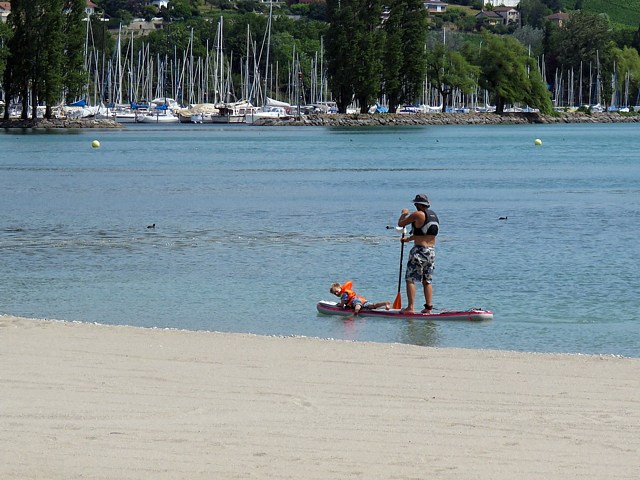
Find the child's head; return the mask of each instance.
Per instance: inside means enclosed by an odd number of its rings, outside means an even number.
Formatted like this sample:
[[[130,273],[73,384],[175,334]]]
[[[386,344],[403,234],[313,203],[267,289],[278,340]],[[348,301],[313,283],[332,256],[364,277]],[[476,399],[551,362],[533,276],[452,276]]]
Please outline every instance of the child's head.
[[[331,284],[330,290],[329,290],[331,294],[338,296],[340,296],[341,288],[341,284],[336,282]]]

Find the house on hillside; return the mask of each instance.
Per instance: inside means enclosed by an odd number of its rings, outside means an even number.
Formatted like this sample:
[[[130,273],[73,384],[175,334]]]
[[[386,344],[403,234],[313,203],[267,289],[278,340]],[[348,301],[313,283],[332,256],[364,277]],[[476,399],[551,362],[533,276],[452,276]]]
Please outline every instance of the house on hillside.
[[[168,8],[168,6],[169,0],[148,0],[148,2],[147,3],[156,7],[159,9],[164,8]]]
[[[496,7],[491,10],[483,10],[476,15],[476,22],[492,26],[501,25],[518,24],[520,20],[520,13],[516,8],[500,6],[502,7]]]
[[[494,26],[503,24],[503,17],[497,13],[492,10],[483,10],[475,16],[477,23],[486,25],[490,26]]]
[[[519,6],[520,0],[484,0],[483,3],[485,5],[489,5],[495,8],[496,7],[504,6],[507,7],[512,7],[514,8]]]
[[[445,13],[447,10],[448,4],[443,2],[439,0],[428,0],[424,2],[424,6],[426,10],[427,10],[429,14],[434,14]]]
[[[559,12],[545,17],[545,19],[553,23],[554,23],[559,27],[563,27],[569,19],[570,15],[566,13],[562,12]]]
[[[512,7],[502,6],[494,7],[493,10],[494,12],[499,14],[503,19],[503,24],[507,25],[508,24],[519,24],[520,20],[520,12],[516,8]]]
[[[141,18],[136,18],[129,23],[124,29],[126,33],[132,33],[137,36],[145,36],[152,32],[152,31],[161,30],[164,28],[164,22],[162,18],[152,18],[149,22]]]
[[[10,2],[0,2],[0,20],[3,24],[7,22],[7,18],[9,15],[11,11],[11,7]]]

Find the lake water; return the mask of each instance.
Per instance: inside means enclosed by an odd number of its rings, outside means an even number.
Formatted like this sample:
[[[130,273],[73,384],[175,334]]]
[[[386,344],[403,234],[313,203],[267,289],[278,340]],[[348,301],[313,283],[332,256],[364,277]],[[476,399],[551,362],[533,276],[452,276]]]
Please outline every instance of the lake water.
[[[152,327],[307,336],[434,346],[548,352],[601,353],[640,357],[639,299],[640,167],[640,128],[637,124],[348,128],[185,125],[166,126],[139,124],[121,130],[38,133],[0,132],[0,314]],[[434,281],[434,304],[437,309],[481,307],[495,311],[493,321],[480,323],[324,317],[315,312],[316,301],[332,299],[327,289],[332,282],[350,279],[358,292],[373,301],[393,300],[397,291],[400,249],[397,232],[384,228],[395,223],[402,208],[412,208],[411,199],[419,192],[426,192],[441,221]],[[101,141],[101,148],[91,149],[93,139]]]

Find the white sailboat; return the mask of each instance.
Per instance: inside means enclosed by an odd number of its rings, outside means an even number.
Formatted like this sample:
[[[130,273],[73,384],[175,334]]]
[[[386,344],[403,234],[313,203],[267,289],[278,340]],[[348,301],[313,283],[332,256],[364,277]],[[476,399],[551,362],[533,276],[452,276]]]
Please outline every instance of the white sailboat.
[[[281,102],[267,97],[265,105],[261,107],[252,109],[251,111],[245,114],[245,122],[248,124],[252,124],[259,120],[269,119],[278,120],[289,120],[293,118],[291,105],[285,102]]]

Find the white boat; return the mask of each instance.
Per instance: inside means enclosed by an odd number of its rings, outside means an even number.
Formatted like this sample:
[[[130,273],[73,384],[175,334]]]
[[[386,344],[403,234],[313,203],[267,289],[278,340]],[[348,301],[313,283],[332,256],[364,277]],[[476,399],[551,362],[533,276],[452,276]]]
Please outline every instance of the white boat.
[[[176,112],[180,110],[180,106],[174,99],[165,97],[157,98],[151,101],[152,108],[143,115],[140,116],[137,121],[144,123],[178,123],[179,119]]]
[[[136,123],[139,115],[135,111],[127,112],[116,112],[107,117],[119,123]]]
[[[85,100],[81,100],[61,107],[61,113],[64,117],[72,119],[76,119],[94,117],[100,112],[100,106],[89,106]]]
[[[314,113],[332,114],[336,114],[338,111],[337,107],[337,103],[333,101],[323,101],[321,102],[317,102],[313,104],[316,110]]]
[[[396,111],[397,114],[404,115],[409,115],[421,113],[419,108],[411,105],[406,105],[399,107]]]
[[[248,124],[253,124],[256,120],[265,119],[285,120],[289,120],[293,118],[291,111],[292,108],[290,104],[272,99],[267,96],[267,102],[263,107],[250,109],[245,115],[245,122]]]
[[[178,117],[169,111],[164,111],[156,110],[156,112],[150,112],[145,115],[138,117],[138,122],[143,123],[178,123],[179,121]]]
[[[420,105],[419,109],[421,113],[441,113],[443,108],[442,104],[438,106],[433,106],[425,104],[421,104],[423,105]]]
[[[134,103],[129,104],[118,104],[108,107],[104,113],[100,113],[96,115],[96,118],[101,119],[108,119],[113,120],[119,123],[136,123],[149,112],[149,107],[146,102]]]
[[[200,104],[191,104],[186,108],[180,109],[177,113],[180,123],[211,123],[211,119],[212,115],[218,115],[219,111],[215,104],[209,103],[204,103]]]
[[[221,105],[217,105],[218,111],[218,115],[211,115],[211,122],[216,124],[245,123],[245,115],[250,112],[255,108],[250,102],[244,101],[223,104]]]

